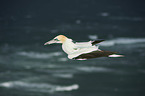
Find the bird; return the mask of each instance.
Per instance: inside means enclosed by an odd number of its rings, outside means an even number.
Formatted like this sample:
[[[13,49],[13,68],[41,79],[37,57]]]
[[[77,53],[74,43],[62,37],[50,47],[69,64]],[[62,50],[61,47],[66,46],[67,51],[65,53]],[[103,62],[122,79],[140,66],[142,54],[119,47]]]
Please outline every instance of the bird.
[[[101,57],[124,57],[124,55],[118,55],[117,52],[106,51],[102,50],[99,49],[99,45],[96,45],[99,43],[104,41],[103,39],[93,40],[95,41],[81,42],[75,42],[71,39],[63,35],[59,35],[57,36],[53,39],[45,43],[44,45],[47,45],[55,43],[60,43],[62,44],[62,48],[65,53],[67,54],[69,59],[80,60],[84,60],[96,58]]]

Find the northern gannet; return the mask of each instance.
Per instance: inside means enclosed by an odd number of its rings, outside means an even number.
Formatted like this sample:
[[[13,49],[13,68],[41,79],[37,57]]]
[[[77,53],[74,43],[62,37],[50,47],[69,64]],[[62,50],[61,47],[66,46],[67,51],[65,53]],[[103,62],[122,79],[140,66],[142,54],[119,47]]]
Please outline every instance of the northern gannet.
[[[82,42],[78,43],[79,42],[74,43],[72,39],[65,37],[67,36],[61,35],[59,35],[57,36],[53,39],[49,41],[44,44],[45,45],[56,43],[62,43],[62,48],[64,52],[68,54],[68,58],[71,59],[80,60],[84,60],[93,58],[104,57],[123,57],[123,55],[117,55],[116,52],[107,51],[103,51],[98,48],[99,46],[95,44],[97,44],[105,40],[98,40],[86,42]]]

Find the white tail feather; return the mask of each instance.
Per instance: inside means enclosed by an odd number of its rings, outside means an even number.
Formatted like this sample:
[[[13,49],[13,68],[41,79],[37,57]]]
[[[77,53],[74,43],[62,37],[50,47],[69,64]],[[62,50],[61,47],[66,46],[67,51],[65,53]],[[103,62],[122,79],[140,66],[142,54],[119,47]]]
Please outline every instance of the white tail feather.
[[[120,55],[114,54],[112,55],[107,56],[109,57],[124,57],[124,55]]]

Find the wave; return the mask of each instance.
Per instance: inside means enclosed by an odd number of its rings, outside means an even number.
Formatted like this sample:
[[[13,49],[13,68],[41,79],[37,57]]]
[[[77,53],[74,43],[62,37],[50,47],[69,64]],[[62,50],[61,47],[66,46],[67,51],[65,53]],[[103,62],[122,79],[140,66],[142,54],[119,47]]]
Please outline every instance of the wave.
[[[51,92],[64,91],[69,91],[76,90],[80,87],[78,86],[80,85],[76,84],[65,86],[55,85],[43,83],[31,83],[19,81],[12,81],[8,82],[0,83],[0,87],[11,88],[22,89],[23,88],[25,90],[31,91],[46,92],[53,93]]]
[[[88,35],[89,39],[94,40],[98,39],[98,36],[96,35],[89,35],[89,37]]]
[[[62,54],[62,52],[58,52],[44,53],[32,52],[28,52],[22,51],[24,52],[18,52],[17,55],[29,57],[30,58],[43,59],[51,58],[57,56],[61,56]]]
[[[108,40],[105,41],[100,43],[101,46],[114,46],[116,44],[134,44],[141,43],[145,43],[145,38],[131,38],[119,37],[119,38]],[[95,40],[95,37],[97,40],[98,36],[96,35],[89,35],[88,37],[90,38],[88,39]]]
[[[61,73],[56,74],[58,73],[52,75],[55,77],[64,78],[71,79],[69,78],[73,78],[73,74],[67,74],[69,73],[65,74],[61,74]]]
[[[79,88],[79,85],[78,84],[74,84],[69,86],[65,86],[61,87],[61,86],[56,87],[56,91],[70,91],[75,90]]]
[[[64,62],[68,60],[67,58],[58,58],[58,61],[63,61]]]
[[[117,38],[115,39],[114,39],[102,42],[101,44],[100,42],[100,45],[105,46],[114,46],[116,44],[130,44],[143,43],[145,42],[145,38]]]
[[[77,67],[77,70],[87,72],[111,72],[112,70],[112,69],[100,67],[89,67],[85,66],[87,67]]]

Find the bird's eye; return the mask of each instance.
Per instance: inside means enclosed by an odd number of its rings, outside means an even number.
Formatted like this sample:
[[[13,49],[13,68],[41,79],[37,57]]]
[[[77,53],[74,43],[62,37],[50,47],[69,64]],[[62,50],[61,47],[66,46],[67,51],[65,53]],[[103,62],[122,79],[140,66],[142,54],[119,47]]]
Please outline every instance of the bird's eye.
[[[60,41],[56,38],[53,40],[58,41]]]

